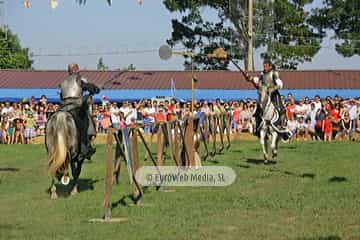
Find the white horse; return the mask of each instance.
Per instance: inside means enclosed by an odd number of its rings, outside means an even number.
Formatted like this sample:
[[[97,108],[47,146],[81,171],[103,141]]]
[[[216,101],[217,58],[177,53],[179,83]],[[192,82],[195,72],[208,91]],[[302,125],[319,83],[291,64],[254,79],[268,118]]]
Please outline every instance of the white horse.
[[[280,115],[278,111],[274,105],[271,100],[270,94],[266,93],[267,89],[263,88],[265,89],[261,89],[261,100],[262,113],[262,117],[261,115],[262,120],[259,127],[260,135],[260,141],[263,150],[264,162],[268,163],[269,156],[268,151],[268,141],[271,135],[271,141],[272,159],[275,161],[278,153],[278,143],[281,137],[284,142],[286,142],[291,138],[292,134],[290,130],[286,129],[279,129],[275,124],[279,119]]]

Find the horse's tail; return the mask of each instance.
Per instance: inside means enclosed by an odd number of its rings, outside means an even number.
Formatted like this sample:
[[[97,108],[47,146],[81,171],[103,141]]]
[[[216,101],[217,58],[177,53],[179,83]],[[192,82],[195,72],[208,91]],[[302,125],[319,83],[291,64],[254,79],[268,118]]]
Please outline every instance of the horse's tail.
[[[68,157],[68,147],[66,129],[65,124],[59,124],[59,122],[56,122],[55,128],[58,128],[53,132],[56,134],[56,138],[55,138],[53,151],[49,156],[48,162],[49,166],[49,173],[53,176],[55,176],[57,172],[61,172],[65,171],[66,167],[65,165],[67,157]]]

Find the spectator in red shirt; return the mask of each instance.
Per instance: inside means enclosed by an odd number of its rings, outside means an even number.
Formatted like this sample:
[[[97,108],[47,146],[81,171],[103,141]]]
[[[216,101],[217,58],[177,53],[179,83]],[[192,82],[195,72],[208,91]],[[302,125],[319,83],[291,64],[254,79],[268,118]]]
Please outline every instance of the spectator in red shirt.
[[[167,119],[168,121],[172,121],[177,119],[176,110],[176,102],[173,98],[170,103],[167,107]]]
[[[340,111],[341,113],[340,104],[336,103],[335,104],[334,108],[330,110],[331,120],[331,121],[333,128],[333,134],[332,138],[334,138],[339,131],[340,133],[340,122],[341,118]]]
[[[166,114],[164,110],[164,107],[161,103],[158,108],[158,110],[155,115],[155,121],[158,122],[165,122],[166,120]]]
[[[333,129],[331,121],[331,117],[330,114],[327,114],[325,119],[323,120],[322,129],[324,133],[324,141],[331,141],[332,139],[332,133]]]
[[[295,102],[293,98],[289,98],[289,102],[286,108],[286,111],[287,119],[295,119],[295,116],[296,106]]]

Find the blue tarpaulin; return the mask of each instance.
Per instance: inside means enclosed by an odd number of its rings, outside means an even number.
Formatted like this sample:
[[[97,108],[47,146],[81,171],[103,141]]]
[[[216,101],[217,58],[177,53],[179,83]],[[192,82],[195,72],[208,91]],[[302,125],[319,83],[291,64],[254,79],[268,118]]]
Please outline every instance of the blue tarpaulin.
[[[94,97],[95,102],[100,102],[102,96],[107,96],[110,101],[137,101],[143,99],[149,99],[153,97],[160,96],[168,97],[171,96],[171,89],[129,89],[127,90],[102,90],[99,94]],[[30,98],[34,96],[39,99],[44,94],[50,102],[59,102],[59,89],[16,89],[0,88],[0,102],[9,101],[13,102],[22,100],[24,98]],[[195,99],[214,100],[218,98],[224,101],[247,99],[257,99],[257,90],[238,90],[216,89],[201,89],[195,90]],[[282,89],[280,94],[286,95],[291,92],[296,99],[308,97],[313,98],[316,94],[323,98],[327,96],[333,96],[338,95],[344,98],[355,98],[360,97],[360,89]],[[187,89],[177,89],[175,98],[179,99],[190,100],[191,98],[191,90]]]

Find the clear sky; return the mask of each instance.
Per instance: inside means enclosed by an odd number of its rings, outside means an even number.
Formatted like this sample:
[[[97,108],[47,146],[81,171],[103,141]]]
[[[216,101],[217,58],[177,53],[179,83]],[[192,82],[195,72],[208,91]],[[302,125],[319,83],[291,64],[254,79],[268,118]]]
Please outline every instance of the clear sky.
[[[6,17],[1,18],[8,24],[11,30],[19,36],[22,46],[27,47],[34,53],[34,68],[39,69],[64,69],[69,62],[77,62],[82,68],[95,69],[99,58],[103,57],[104,63],[112,69],[127,66],[132,63],[136,66],[137,70],[183,70],[183,58],[175,57],[165,62],[159,58],[157,50],[171,35],[171,21],[176,15],[169,12],[164,6],[161,0],[144,0],[143,4],[138,4],[136,0],[113,0],[113,6],[109,7],[105,0],[87,0],[87,4],[81,7],[73,0],[59,0],[59,7],[55,10],[50,9],[49,0],[30,0],[33,6],[27,10],[22,4],[22,0],[6,0]],[[332,46],[335,42],[328,39],[324,42],[324,49],[317,54],[311,63],[307,63],[300,65],[299,69],[358,69],[360,65],[360,57],[343,58],[334,51]],[[261,60],[255,56],[255,69],[261,68]],[[146,50],[146,53],[125,53],[132,50],[139,51]],[[46,55],[54,54],[58,56],[46,56]]]

